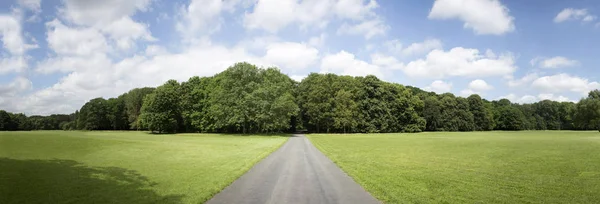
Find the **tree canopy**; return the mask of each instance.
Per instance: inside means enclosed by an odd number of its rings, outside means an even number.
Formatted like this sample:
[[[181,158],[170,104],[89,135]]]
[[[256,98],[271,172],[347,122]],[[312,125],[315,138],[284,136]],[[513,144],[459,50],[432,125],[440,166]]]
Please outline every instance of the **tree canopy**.
[[[596,130],[600,128],[600,91],[595,89],[577,103],[545,100],[530,104],[517,104],[505,99],[488,101],[475,94],[465,98],[456,96],[450,93],[439,94],[424,91],[418,88],[383,81],[374,76],[357,77],[312,73],[298,83],[275,68],[260,68],[245,62],[235,64],[222,72],[210,77],[192,77],[187,81],[170,80],[156,88],[147,87],[134,89],[115,98],[94,98],[70,115],[58,114],[47,116],[27,116],[21,113],[15,114],[0,110],[0,130],[148,130],[159,133],[194,132],[259,133],[285,132],[303,128],[310,132],[353,133],[444,131],[534,130]]]

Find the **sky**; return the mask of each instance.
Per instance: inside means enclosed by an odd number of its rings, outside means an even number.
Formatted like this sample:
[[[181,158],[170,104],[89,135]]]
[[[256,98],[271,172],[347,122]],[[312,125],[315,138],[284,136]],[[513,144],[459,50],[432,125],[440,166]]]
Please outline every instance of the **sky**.
[[[374,75],[383,80],[417,87],[439,93],[449,92],[465,97],[476,93],[489,100],[505,98],[518,103],[531,103],[541,100],[578,101],[591,90],[600,88],[600,73],[596,70],[600,63],[600,2],[592,0],[363,0],[105,0],[2,0],[0,7],[0,109],[32,115],[47,115],[55,113],[72,113],[89,100],[98,97],[116,97],[134,88],[160,85],[170,79],[185,81],[193,76],[212,76],[237,62],[246,61],[262,67],[277,67],[297,81],[314,72],[359,76]]]

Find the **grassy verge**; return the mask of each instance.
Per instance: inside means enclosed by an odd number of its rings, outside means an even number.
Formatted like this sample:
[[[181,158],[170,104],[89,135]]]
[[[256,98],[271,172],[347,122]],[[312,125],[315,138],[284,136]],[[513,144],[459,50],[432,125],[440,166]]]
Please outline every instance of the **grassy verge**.
[[[139,132],[74,132],[52,131],[36,131],[32,132],[0,132],[0,203],[201,203],[209,199],[244,173],[256,163],[278,148],[286,141],[288,137],[272,136],[242,136],[199,134],[161,135],[151,135]]]
[[[324,153],[375,197],[386,203],[597,203],[600,199],[600,141],[599,132],[532,131],[530,132],[482,132],[458,133],[383,134],[331,135],[309,135],[310,140]]]

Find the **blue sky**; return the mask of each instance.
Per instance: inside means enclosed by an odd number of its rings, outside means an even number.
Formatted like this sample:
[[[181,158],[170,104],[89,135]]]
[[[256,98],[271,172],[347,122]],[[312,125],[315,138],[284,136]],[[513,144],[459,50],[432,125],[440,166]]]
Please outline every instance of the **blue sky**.
[[[359,76],[373,74],[384,80],[418,87],[439,93],[448,92],[461,96],[477,93],[490,100],[507,98],[514,102],[529,103],[545,99],[576,102],[590,90],[600,88],[596,66],[600,65],[599,51],[600,18],[600,4],[592,0],[573,1],[541,0],[520,1],[516,0],[309,0],[133,0],[129,1],[113,0],[9,0],[0,2],[0,109],[31,114],[71,113],[93,97],[115,97],[135,87],[160,85],[170,78],[183,81],[192,76],[210,76],[239,61],[247,61],[262,66],[275,66],[299,81],[310,72],[331,73]]]

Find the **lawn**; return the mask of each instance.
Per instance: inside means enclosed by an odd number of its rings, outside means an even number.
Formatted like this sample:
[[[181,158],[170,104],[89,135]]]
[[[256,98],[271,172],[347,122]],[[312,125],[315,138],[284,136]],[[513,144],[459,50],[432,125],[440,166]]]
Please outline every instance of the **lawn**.
[[[155,135],[139,132],[75,132],[53,131],[35,131],[31,132],[0,132],[0,203],[183,203],[201,203],[209,199],[244,173],[257,162],[276,149],[286,141],[288,137],[276,136],[241,136],[198,134]]]
[[[452,133],[386,134],[328,135],[309,135],[310,141],[374,196],[385,203],[598,203],[600,199],[600,132],[538,131],[530,132],[486,132]]]

